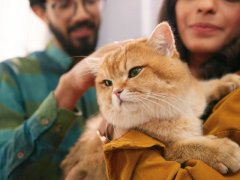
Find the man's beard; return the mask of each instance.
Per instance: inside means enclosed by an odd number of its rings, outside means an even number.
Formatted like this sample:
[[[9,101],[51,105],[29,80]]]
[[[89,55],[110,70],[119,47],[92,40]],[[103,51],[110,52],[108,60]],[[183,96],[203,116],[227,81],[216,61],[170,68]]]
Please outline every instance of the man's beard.
[[[54,26],[50,21],[49,26],[49,27],[51,31],[61,45],[63,49],[66,53],[72,57],[76,57],[76,58],[80,56],[82,57],[87,56],[95,50],[97,42],[98,36],[98,27],[91,21],[84,21],[75,24],[67,29],[67,32],[68,34],[73,31],[79,28],[83,28],[86,27],[93,30],[94,32],[93,37],[89,37],[81,38],[77,39],[78,43],[78,46],[74,45],[69,38],[65,37],[59,30],[59,29]]]

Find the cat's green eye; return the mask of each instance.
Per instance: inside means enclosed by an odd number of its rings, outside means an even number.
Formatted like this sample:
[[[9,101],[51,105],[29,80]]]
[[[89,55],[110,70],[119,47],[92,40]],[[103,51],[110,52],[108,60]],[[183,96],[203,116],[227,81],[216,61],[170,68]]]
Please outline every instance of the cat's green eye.
[[[133,68],[129,71],[128,78],[132,78],[136,76],[140,73],[143,68],[144,67],[135,67]]]
[[[110,80],[103,80],[104,85],[108,87],[111,86],[112,86],[112,81]]]

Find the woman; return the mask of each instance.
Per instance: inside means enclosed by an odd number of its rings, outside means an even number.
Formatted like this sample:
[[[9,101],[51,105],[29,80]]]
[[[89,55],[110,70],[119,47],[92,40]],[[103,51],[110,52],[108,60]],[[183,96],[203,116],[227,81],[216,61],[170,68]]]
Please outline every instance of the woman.
[[[193,75],[200,79],[208,79],[216,77],[220,77],[225,74],[231,72],[236,72],[240,70],[240,0],[164,0],[161,12],[159,18],[159,22],[164,21],[168,21],[174,30],[178,50],[182,59],[187,62]],[[126,167],[126,162],[125,155],[121,156],[116,153],[114,155],[106,156],[108,173],[109,179],[127,179],[135,177],[146,179],[177,179],[181,180],[190,179],[240,179],[240,172],[233,174],[224,176],[200,161],[194,160],[188,161],[180,166],[176,163],[167,161],[161,156],[153,156],[151,160],[143,161],[145,168],[137,167],[132,164],[131,167]],[[205,134],[213,134],[219,137],[229,137],[240,145],[240,90],[239,88],[221,100],[207,116],[203,116],[207,119],[204,125],[204,130]],[[132,158],[137,157],[137,153],[128,156]],[[131,172],[132,166],[135,166],[135,170]],[[110,156],[115,157],[110,159]]]
[[[180,53],[182,59],[187,61],[192,72],[199,78],[208,78],[219,77],[229,72],[237,72],[240,68],[240,64],[239,62],[240,54],[239,50],[240,46],[240,4],[239,0],[223,0],[219,1],[211,0],[206,1],[194,0],[172,0],[168,1],[164,1],[159,18],[159,22],[164,21],[168,21],[174,30],[178,50]],[[175,11],[171,10],[175,9]]]

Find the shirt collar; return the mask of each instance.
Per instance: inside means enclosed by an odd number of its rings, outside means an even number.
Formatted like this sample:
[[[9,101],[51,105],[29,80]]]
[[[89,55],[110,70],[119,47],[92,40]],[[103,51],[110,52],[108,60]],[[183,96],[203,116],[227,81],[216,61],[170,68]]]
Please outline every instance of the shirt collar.
[[[47,55],[57,63],[65,70],[68,70],[72,63],[72,60],[70,56],[69,58],[69,54],[68,56],[64,51],[57,47],[54,43],[50,42],[47,47],[46,50]]]

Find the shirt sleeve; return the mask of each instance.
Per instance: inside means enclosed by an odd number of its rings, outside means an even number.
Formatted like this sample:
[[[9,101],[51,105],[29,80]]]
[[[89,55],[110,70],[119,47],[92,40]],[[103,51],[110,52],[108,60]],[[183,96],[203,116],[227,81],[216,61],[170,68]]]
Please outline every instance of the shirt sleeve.
[[[58,109],[53,93],[50,93],[49,95],[31,117],[27,117],[24,107],[23,101],[21,97],[21,93],[19,91],[18,84],[13,74],[1,65],[0,67],[0,179],[9,179],[13,172],[16,173],[21,171],[22,165],[26,165],[26,161],[30,162],[41,158],[42,155],[48,152],[54,152],[57,147],[59,146],[70,127],[72,127],[76,120],[81,115],[64,109]]]
[[[17,168],[23,163],[27,160],[31,159],[35,159],[41,156],[41,153],[46,153],[47,149],[51,151],[57,148],[63,139],[64,136],[73,123],[73,121],[78,117],[73,113],[63,109],[57,109],[55,100],[52,93],[51,93],[36,112],[36,113],[15,129],[11,130],[1,130],[0,133],[1,144],[0,149],[0,157],[1,161],[0,166],[0,179],[6,179]]]

